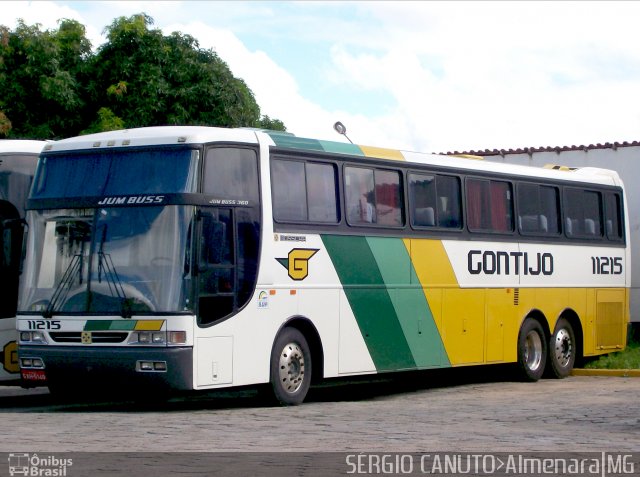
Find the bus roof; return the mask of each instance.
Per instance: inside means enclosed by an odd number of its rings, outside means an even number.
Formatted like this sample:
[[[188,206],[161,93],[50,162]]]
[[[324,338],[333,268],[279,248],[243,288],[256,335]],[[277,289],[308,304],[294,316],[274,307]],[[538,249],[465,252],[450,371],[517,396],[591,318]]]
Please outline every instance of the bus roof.
[[[213,142],[230,142],[252,144],[258,144],[260,138],[267,143],[282,149],[288,149],[342,154],[374,159],[386,159],[411,162],[461,170],[490,172],[502,175],[506,174],[611,185],[621,185],[622,181],[616,171],[589,167],[583,168],[543,168],[524,165],[514,165],[488,161],[478,157],[422,153],[299,137],[287,132],[273,131],[250,128],[223,128],[203,126],[157,126],[104,132],[70,138],[48,143],[44,151],[56,151],[162,145],[169,144],[195,144]]]
[[[0,154],[7,153],[30,153],[39,154],[42,150],[47,141],[33,140],[20,140],[4,139],[0,141]]]
[[[74,137],[53,142],[48,145],[45,151],[53,151],[124,147],[147,146],[173,144],[195,144],[216,141],[223,141],[257,144],[256,132],[248,129],[234,129],[200,126],[157,126],[110,131]]]

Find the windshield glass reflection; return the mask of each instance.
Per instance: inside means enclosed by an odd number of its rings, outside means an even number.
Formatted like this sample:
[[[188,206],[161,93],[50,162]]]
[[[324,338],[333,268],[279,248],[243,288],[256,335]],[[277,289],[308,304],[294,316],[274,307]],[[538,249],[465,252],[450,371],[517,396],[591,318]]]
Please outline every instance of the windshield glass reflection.
[[[46,316],[62,313],[83,313],[116,314],[123,316],[142,313],[181,312],[189,309],[188,286],[190,282],[189,263],[189,237],[192,208],[185,206],[165,207],[133,207],[39,211],[29,211],[29,219],[32,228],[28,242],[27,261],[36,265],[27,270],[22,287],[19,307],[21,311],[41,313]]]

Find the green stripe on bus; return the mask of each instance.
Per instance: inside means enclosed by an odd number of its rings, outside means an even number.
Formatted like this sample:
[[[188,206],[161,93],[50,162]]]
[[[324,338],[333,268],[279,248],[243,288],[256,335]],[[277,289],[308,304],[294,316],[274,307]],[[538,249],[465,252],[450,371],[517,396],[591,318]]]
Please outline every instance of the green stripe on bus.
[[[320,140],[319,142],[325,151],[331,153],[336,153],[363,156],[364,158],[364,154],[360,148],[360,147],[354,144]]]
[[[268,134],[278,147],[319,151],[334,153],[345,154],[361,156],[365,156],[360,147],[355,144],[306,138],[297,137],[291,134],[269,131]]]
[[[109,330],[112,320],[88,320],[85,324],[84,331],[99,331]]]
[[[112,321],[111,325],[109,329],[112,330],[134,330],[138,322],[137,320],[128,320],[126,321]]]
[[[394,306],[372,252],[365,237],[335,236],[323,235],[322,240],[331,258],[359,327],[377,370],[393,370],[415,368],[416,364],[397,316]]]
[[[421,368],[438,367],[449,364],[444,346],[433,316],[423,290],[414,286],[419,283],[408,252],[402,239],[392,238],[368,237],[367,241],[386,285],[394,308],[417,367]]]
[[[273,133],[268,133],[277,146],[279,147],[320,151],[325,151],[319,140],[302,138],[290,135]]]
[[[88,320],[85,324],[83,331],[105,331],[122,330],[124,331],[129,330],[133,330],[138,320],[117,321],[111,320]]]

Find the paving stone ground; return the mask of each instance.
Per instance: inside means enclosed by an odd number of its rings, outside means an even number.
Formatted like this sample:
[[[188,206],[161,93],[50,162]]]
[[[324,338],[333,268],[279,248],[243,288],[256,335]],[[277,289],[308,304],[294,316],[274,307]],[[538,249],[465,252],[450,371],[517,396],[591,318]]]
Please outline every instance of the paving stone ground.
[[[0,421],[5,438],[0,443],[0,452],[225,452],[229,451],[262,452],[296,451],[311,452],[414,452],[437,451],[500,452],[569,451],[640,451],[640,378],[572,376],[563,380],[544,379],[534,384],[481,378],[468,371],[451,379],[440,373],[415,374],[378,382],[337,383],[313,389],[303,406],[283,408],[262,406],[251,391],[226,392],[175,398],[166,403],[125,402],[71,403],[54,399],[43,389],[29,390],[0,387]]]

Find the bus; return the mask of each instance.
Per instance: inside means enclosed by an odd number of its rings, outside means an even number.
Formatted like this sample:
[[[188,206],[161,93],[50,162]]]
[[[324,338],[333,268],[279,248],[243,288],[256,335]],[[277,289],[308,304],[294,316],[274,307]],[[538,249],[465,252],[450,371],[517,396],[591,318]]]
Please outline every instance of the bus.
[[[535,381],[543,376],[566,377],[578,359],[625,348],[629,313],[629,242],[624,186],[616,172],[589,168],[569,170],[496,164],[469,158],[407,152],[298,137],[287,133],[249,129],[167,126],[107,132],[47,143],[40,158],[28,204],[29,233],[18,315],[20,369],[25,383],[61,390],[101,383],[126,393],[134,389],[211,390],[249,385],[268,390],[273,401],[289,406],[302,403],[312,383],[329,378],[510,362],[524,380]]]
[[[32,140],[0,140],[0,352],[0,384],[17,384],[21,381],[17,353],[16,315],[18,298],[18,288],[21,265],[26,201],[38,158],[45,142]]]

